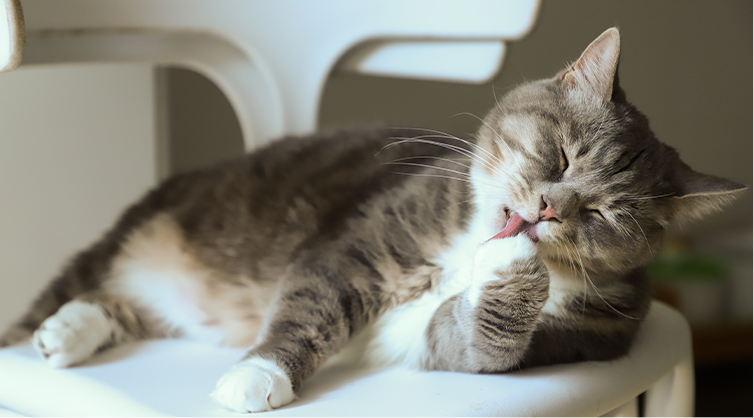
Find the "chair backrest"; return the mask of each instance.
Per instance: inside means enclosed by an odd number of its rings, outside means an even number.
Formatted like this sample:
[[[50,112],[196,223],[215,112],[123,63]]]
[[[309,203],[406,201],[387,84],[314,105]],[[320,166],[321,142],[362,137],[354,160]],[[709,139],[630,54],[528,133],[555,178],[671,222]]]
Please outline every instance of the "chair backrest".
[[[389,0],[358,2],[346,0],[279,0],[267,2],[228,0],[117,0],[105,2],[94,0],[63,0],[54,2],[27,0],[24,4],[27,46],[23,65],[84,62],[141,62],[190,68],[212,80],[227,96],[237,114],[248,149],[287,133],[305,133],[315,129],[321,92],[328,76],[336,69],[391,76],[450,80],[460,82],[483,82],[495,76],[502,62],[505,41],[520,38],[532,28],[539,5],[539,0],[502,1],[498,0],[461,1]]]
[[[2,5],[0,5],[0,72],[10,71],[19,65],[23,57],[25,36],[24,35],[24,21],[19,0],[4,0]]]

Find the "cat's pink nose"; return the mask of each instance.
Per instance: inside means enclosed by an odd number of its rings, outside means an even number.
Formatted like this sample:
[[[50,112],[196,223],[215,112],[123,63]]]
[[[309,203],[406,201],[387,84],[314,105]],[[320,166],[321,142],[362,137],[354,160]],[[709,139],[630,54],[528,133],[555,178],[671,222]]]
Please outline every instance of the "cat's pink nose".
[[[539,217],[538,221],[547,221],[551,220],[560,221],[558,213],[555,210],[548,202],[545,208],[540,210]]]

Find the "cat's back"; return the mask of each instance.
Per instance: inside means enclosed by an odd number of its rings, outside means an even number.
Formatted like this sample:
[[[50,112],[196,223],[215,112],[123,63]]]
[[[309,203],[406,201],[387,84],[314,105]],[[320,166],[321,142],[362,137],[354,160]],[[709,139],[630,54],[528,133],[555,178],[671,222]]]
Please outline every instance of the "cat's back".
[[[200,203],[208,198],[213,201],[224,198],[249,197],[250,210],[262,215],[266,208],[283,200],[306,198],[327,201],[346,199],[347,195],[355,193],[363,197],[380,190],[398,185],[406,180],[405,176],[393,175],[414,172],[418,170],[390,164],[414,157],[431,157],[441,155],[449,151],[443,147],[412,140],[419,135],[416,131],[383,128],[367,130],[347,130],[304,136],[293,136],[285,137],[240,157],[227,160],[210,167],[191,172],[179,174],[169,179],[152,193],[162,195],[163,206],[180,206],[177,200],[184,199],[189,203]],[[217,202],[228,204],[230,200]]]
[[[203,260],[214,267],[237,273],[251,273],[250,269],[257,270],[258,260],[270,259],[272,265],[281,265],[301,242],[326,234],[336,234],[371,201],[382,197],[388,190],[402,187],[417,177],[404,175],[417,172],[422,167],[402,164],[415,157],[436,157],[447,152],[447,148],[412,139],[422,136],[422,132],[384,128],[367,130],[348,130],[305,136],[286,137],[245,155],[196,171],[175,175],[156,188],[144,199],[153,213],[150,218],[159,214],[169,217],[179,229],[184,238]]]

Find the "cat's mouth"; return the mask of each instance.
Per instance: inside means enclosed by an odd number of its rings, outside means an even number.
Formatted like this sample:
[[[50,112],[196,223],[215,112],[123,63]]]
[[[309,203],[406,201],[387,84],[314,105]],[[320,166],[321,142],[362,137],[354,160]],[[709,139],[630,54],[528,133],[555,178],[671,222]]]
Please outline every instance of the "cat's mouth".
[[[536,225],[528,222],[516,212],[510,209],[505,209],[506,219],[506,223],[504,229],[500,232],[487,240],[487,242],[492,240],[512,237],[522,233],[526,234],[535,243],[539,241],[539,237],[536,230]]]

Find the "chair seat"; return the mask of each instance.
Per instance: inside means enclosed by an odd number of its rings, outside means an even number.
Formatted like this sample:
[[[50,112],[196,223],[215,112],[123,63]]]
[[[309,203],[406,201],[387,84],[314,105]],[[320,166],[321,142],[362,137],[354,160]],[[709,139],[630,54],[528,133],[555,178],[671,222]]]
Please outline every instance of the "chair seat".
[[[343,361],[330,363],[305,382],[296,401],[282,408],[262,415],[305,416],[411,416],[530,415],[588,416],[603,415],[625,404],[660,382],[662,393],[648,400],[649,405],[662,404],[654,407],[653,414],[691,414],[689,392],[693,393],[693,380],[682,366],[690,360],[690,332],[687,322],[680,314],[665,305],[655,302],[628,357],[613,362],[590,362],[542,367],[498,375],[477,375],[447,372],[424,372],[399,368],[377,369],[358,366]],[[103,352],[82,366],[59,370],[48,367],[36,354],[30,343],[0,350],[0,406],[25,415],[76,415],[81,416],[144,415],[219,416],[237,415],[219,407],[208,396],[218,378],[241,357],[243,351],[178,340],[161,340],[129,344]]]

